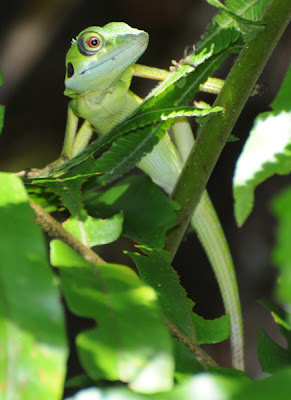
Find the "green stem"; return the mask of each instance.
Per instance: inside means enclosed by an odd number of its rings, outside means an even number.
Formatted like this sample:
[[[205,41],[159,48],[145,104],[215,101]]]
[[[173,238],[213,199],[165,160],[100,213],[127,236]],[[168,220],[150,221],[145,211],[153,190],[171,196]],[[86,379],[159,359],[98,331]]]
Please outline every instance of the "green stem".
[[[272,52],[288,24],[291,18],[291,0],[272,0],[265,13],[263,21],[266,25],[265,30],[257,35],[255,39],[245,44],[228,76],[222,89],[213,106],[223,106],[224,112],[212,117],[201,128],[199,135],[176,184],[172,197],[182,206],[178,213],[178,225],[168,232],[166,239],[166,247],[173,259],[194,211],[199,202],[210,176],[234,126],[253,88]]]

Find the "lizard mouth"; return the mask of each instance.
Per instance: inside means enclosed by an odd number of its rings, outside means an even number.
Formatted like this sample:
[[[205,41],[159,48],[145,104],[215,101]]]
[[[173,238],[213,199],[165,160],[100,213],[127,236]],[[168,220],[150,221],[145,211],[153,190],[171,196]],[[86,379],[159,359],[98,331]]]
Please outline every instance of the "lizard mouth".
[[[75,70],[73,64],[70,62],[68,62],[67,67],[67,78],[72,78],[74,76],[75,72]],[[82,75],[89,71],[90,70],[94,69],[98,67],[103,64],[105,64],[103,63],[109,60],[106,60],[102,62],[87,68],[80,72],[80,75]]]
[[[93,69],[98,68],[105,63],[106,63],[111,60],[112,62],[115,58],[116,57],[111,57],[109,58],[108,58],[101,62],[96,63],[98,64],[92,64],[94,65],[90,66],[82,71],[81,70],[80,75],[82,75],[89,71]]]

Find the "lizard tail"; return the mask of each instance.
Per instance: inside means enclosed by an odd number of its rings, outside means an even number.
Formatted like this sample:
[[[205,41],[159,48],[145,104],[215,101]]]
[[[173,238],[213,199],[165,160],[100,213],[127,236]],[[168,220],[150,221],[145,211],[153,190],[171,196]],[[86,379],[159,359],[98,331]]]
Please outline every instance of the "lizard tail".
[[[191,226],[195,230],[200,241],[209,260],[218,283],[226,312],[229,314],[231,326],[231,338],[232,361],[233,367],[240,370],[244,370],[244,349],[243,326],[240,302],[238,289],[234,266],[230,251],[221,225],[217,215],[207,192],[205,190],[200,201],[192,217]]]
[[[226,312],[230,314],[231,332],[232,365],[237,369],[244,370],[244,350],[243,327],[242,316],[237,284],[233,262],[225,236],[219,220],[207,192],[205,191],[195,212],[192,217],[191,224],[192,228],[196,231],[199,239],[208,257],[217,280],[220,290]],[[155,147],[152,152],[144,157],[137,166],[149,175],[155,183],[161,187],[170,195],[179,176],[181,170],[194,142],[193,134],[189,123],[185,118],[181,118],[172,127],[176,147],[167,133],[163,138]]]

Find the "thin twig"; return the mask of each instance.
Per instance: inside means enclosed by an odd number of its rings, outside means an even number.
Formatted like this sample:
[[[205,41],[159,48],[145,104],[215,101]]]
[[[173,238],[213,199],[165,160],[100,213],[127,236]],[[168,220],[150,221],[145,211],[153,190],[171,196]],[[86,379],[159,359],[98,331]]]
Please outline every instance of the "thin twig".
[[[105,264],[106,262],[97,254],[90,248],[85,245],[73,235],[67,231],[64,227],[49,214],[33,201],[29,199],[29,203],[35,212],[37,217],[37,221],[46,232],[51,236],[61,240],[75,250],[79,254],[87,261],[93,264]]]
[[[189,349],[194,355],[199,362],[206,368],[212,366],[216,366],[218,365],[207,353],[203,351],[199,345],[190,340],[188,336],[173,323],[165,317],[165,319],[166,323],[170,330],[172,337],[176,339],[183,344],[189,348]]]

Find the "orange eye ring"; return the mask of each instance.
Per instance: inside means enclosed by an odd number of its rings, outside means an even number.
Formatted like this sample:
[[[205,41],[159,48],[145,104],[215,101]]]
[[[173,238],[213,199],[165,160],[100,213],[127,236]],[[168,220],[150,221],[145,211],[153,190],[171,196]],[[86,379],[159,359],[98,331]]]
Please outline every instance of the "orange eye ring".
[[[86,41],[86,43],[90,48],[95,49],[99,47],[100,43],[100,39],[98,37],[94,36],[90,36]]]

